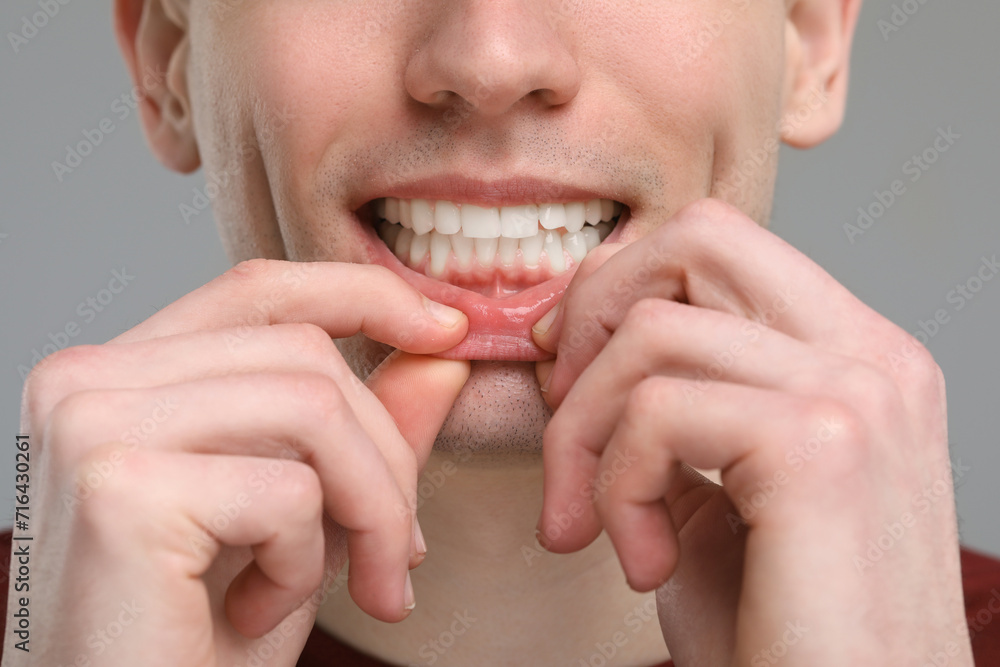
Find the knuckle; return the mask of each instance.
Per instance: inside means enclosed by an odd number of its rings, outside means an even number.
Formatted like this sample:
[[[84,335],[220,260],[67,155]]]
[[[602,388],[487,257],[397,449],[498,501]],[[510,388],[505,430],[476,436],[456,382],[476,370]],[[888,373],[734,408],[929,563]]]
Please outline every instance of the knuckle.
[[[864,363],[852,363],[844,372],[843,385],[848,395],[856,405],[863,406],[867,413],[883,420],[893,420],[899,417],[902,406],[902,396],[898,386],[892,378],[874,366]]]
[[[338,384],[331,377],[318,373],[290,373],[287,379],[288,389],[299,406],[304,420],[320,429],[325,429],[342,417],[344,411],[348,409],[345,398]]]
[[[89,447],[95,426],[102,423],[102,408],[105,404],[103,392],[92,390],[69,394],[59,400],[46,417],[44,433],[43,448],[64,460],[79,460]]]
[[[638,383],[631,391],[624,415],[624,421],[628,424],[637,424],[652,419],[663,419],[668,417],[670,406],[675,405],[676,384],[667,378],[659,376],[654,376],[645,379]]]
[[[80,345],[66,348],[53,353],[44,359],[32,369],[26,378],[22,396],[22,403],[28,415],[44,417],[54,408],[57,403],[80,384],[79,378],[91,377],[102,356],[102,347],[95,345]]]
[[[78,504],[77,517],[91,527],[109,528],[112,523],[119,529],[126,515],[146,515],[142,507],[144,499],[149,497],[156,471],[156,467],[145,452],[139,451],[125,453],[120,443],[106,443],[92,448],[81,456],[74,469],[73,489],[83,500]]]
[[[728,221],[740,224],[750,221],[744,213],[730,204],[718,199],[710,198],[703,198],[690,203],[681,208],[676,217],[677,221],[684,224],[700,224],[709,221],[716,223],[720,223]]]
[[[273,274],[275,267],[281,260],[262,258],[252,258],[240,262],[222,274],[221,279],[227,282],[235,283],[239,286],[254,285],[267,280]]]
[[[649,332],[662,331],[666,319],[665,315],[670,303],[666,300],[654,298],[642,298],[634,303],[628,311],[622,326],[628,329],[643,332]]]
[[[305,322],[278,325],[289,339],[287,343],[295,350],[311,356],[324,357],[336,352],[336,348],[331,337],[326,331],[316,324]]]
[[[323,497],[322,488],[316,471],[309,465],[296,461],[284,461],[285,469],[285,474],[281,484],[274,489],[277,496],[277,501],[287,510],[282,514],[289,520],[307,524],[319,521],[322,515],[322,507]]]
[[[870,464],[871,453],[868,428],[861,413],[845,402],[829,398],[812,399],[804,412],[804,438],[799,438],[807,442],[816,442],[822,449],[823,465],[813,468],[820,471],[828,478],[835,480],[845,480],[853,478],[867,470]]]

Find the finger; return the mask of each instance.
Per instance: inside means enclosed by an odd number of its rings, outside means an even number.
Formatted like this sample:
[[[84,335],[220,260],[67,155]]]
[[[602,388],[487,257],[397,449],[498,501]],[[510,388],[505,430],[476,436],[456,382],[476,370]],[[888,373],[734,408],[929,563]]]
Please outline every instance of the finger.
[[[330,262],[306,263],[259,259],[241,263],[226,273],[161,310],[144,322],[116,338],[112,342],[131,342],[208,329],[242,327],[247,329],[284,322],[313,322],[335,338],[349,337],[360,332],[376,340],[416,353],[441,352],[459,343],[467,332],[467,318],[459,311],[427,299],[403,280],[384,267]]]
[[[256,456],[280,460],[274,465],[262,460],[253,482],[259,485],[282,472],[284,461],[302,461],[314,467],[322,486],[326,510],[332,519],[347,529],[351,566],[350,591],[360,608],[381,620],[394,621],[404,617],[404,590],[413,537],[411,513],[398,510],[410,506],[388,463],[348,406],[337,385],[323,375],[287,373],[262,376],[238,375],[143,390],[98,390],[75,393],[56,406],[50,418],[45,438],[72,444],[72,450],[63,446],[59,466],[66,469],[103,441],[121,439],[130,449],[147,448],[195,453]],[[142,424],[158,401],[168,415],[142,432],[129,428],[129,424]],[[409,468],[416,484],[415,462],[411,452]],[[409,451],[403,442],[400,451]]]
[[[735,316],[659,299],[647,299],[636,304],[600,354],[585,367],[576,366],[578,359],[563,365],[561,374],[549,385],[547,401],[560,408],[553,417],[553,428],[590,449],[595,449],[607,441],[623,411],[631,388],[650,375],[667,375],[684,379],[683,391],[686,404],[706,399],[712,381],[722,381],[812,395],[827,394],[856,389],[848,380],[851,369],[861,363],[813,348],[789,336]],[[837,377],[842,383],[830,383],[830,377]]]
[[[554,435],[546,441],[543,525],[556,514],[566,512],[569,502],[580,502],[580,489],[596,480],[602,484],[591,509],[585,508],[580,520],[562,533],[559,547],[569,550],[582,547],[594,536],[584,531],[596,521],[587,513],[594,510],[615,544],[631,583],[649,588],[670,574],[665,560],[677,557],[670,550],[676,543],[667,512],[671,502],[702,482],[676,473],[678,461],[695,468],[721,469],[725,490],[736,505],[759,490],[755,484],[787,466],[788,453],[814,437],[823,446],[824,464],[811,470],[834,476],[854,469],[860,452],[850,437],[855,419],[850,409],[835,400],[802,397],[775,391],[720,382],[712,384],[712,400],[688,405],[683,397],[683,380],[655,375],[636,386],[630,394],[625,411],[606,447],[599,452],[583,449],[571,440]],[[758,523],[796,504],[792,499],[806,500],[801,494],[788,491],[780,501],[772,501],[752,519]],[[815,494],[815,484],[809,483],[805,489]]]
[[[81,470],[89,470],[92,463],[121,456],[119,474],[109,478],[76,510],[87,526],[99,533],[90,544],[101,544],[123,558],[122,569],[147,568],[149,562],[166,563],[165,567],[154,568],[152,576],[164,583],[164,596],[190,606],[192,601],[206,599],[202,578],[224,545],[251,547],[254,563],[240,574],[227,593],[226,610],[233,627],[246,637],[261,637],[300,605],[321,584],[324,564],[324,542],[322,526],[322,492],[314,469],[297,462],[288,462],[283,474],[257,490],[246,483],[260,466],[260,458],[207,456],[154,450],[129,450],[117,443],[93,449]]]
[[[577,356],[592,358],[622,320],[632,304],[644,298],[662,298],[729,313],[760,322],[800,340],[845,355],[870,359],[874,353],[867,342],[885,331],[887,323],[802,253],[727,204],[712,200],[704,200],[688,206],[641,239],[628,245],[584,280],[571,285],[562,301],[562,316],[547,336],[559,339],[558,358]],[[842,313],[839,317],[829,318],[829,312]]]

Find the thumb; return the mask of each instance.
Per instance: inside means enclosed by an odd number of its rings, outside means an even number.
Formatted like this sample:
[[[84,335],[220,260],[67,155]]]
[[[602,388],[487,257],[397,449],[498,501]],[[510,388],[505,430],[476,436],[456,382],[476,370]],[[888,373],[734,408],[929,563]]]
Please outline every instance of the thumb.
[[[444,421],[470,374],[470,362],[463,360],[451,360],[412,354],[396,350],[385,359],[367,378],[366,385],[393,418],[400,432],[415,452],[420,470],[426,464],[434,441]]]

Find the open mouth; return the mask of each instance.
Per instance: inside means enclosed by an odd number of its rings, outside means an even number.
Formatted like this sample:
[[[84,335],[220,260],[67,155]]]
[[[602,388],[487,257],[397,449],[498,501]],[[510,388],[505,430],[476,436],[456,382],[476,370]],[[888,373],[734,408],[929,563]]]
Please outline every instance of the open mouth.
[[[412,270],[441,281],[495,298],[517,293],[570,270],[609,235],[619,220],[623,205],[608,199],[595,199],[585,202],[553,203],[495,207],[483,207],[444,200],[406,199],[388,197],[372,201],[374,222],[379,236],[400,262]]]
[[[469,319],[468,335],[458,346],[433,356],[457,359],[539,361],[554,356],[534,345],[531,327],[560,300],[581,261],[602,242],[614,242],[630,215],[629,207],[608,198],[583,197],[578,201],[545,202],[546,185],[532,184],[517,196],[521,202],[510,202],[517,181],[484,185],[459,179],[450,187],[459,198],[429,197],[402,192],[368,201],[356,214],[371,230],[367,236],[372,260],[394,271],[428,298],[461,310]],[[393,189],[450,189],[423,184]],[[481,196],[483,191],[506,193],[496,197]],[[493,199],[506,199],[494,207],[488,204]]]

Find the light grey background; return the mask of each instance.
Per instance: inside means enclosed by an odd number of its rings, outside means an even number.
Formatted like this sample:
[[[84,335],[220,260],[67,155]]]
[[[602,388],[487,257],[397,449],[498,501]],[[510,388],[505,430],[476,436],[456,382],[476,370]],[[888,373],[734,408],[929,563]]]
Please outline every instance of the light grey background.
[[[967,545],[1000,555],[1000,535],[995,514],[1000,501],[1000,388],[1000,356],[995,349],[1000,318],[1000,280],[989,283],[960,310],[946,300],[948,292],[974,275],[982,259],[1000,251],[996,209],[1000,187],[1000,132],[996,127],[1000,97],[1000,43],[994,37],[1000,21],[1000,3],[971,0],[895,0],[898,8],[917,9],[898,30],[884,34],[878,21],[892,21],[892,0],[867,1],[856,33],[849,112],[843,130],[823,147],[805,152],[783,149],[773,229],[821,265],[868,304],[910,332],[943,308],[950,319],[928,342],[948,380],[950,435],[954,459],[964,467],[957,492],[961,536]],[[135,111],[115,101],[132,90],[112,34],[109,2],[71,0],[15,53],[8,36],[40,10],[36,0],[6,0],[0,4],[0,74],[0,161],[0,295],[0,431],[11,444],[17,431],[22,379],[17,366],[30,366],[32,355],[73,322],[80,328],[71,344],[104,342],[228,268],[208,211],[185,224],[178,205],[191,202],[202,176],[180,177],[162,169],[145,147]],[[856,222],[858,206],[868,208],[895,179],[903,180],[907,191],[863,234],[850,241],[842,225]],[[115,127],[60,183],[51,165],[107,118]],[[932,147],[939,128],[950,128],[961,137],[914,183],[903,169],[912,156]],[[114,271],[123,269],[135,279],[92,319],[78,306],[105,288]],[[0,526],[12,523],[12,446],[0,451]]]

